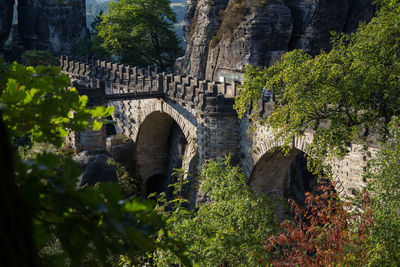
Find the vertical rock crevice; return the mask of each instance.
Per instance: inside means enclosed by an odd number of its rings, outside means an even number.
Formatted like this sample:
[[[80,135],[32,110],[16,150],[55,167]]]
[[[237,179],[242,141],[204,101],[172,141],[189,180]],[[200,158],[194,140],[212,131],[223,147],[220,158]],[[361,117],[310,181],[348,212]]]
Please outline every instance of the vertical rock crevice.
[[[219,80],[239,73],[245,65],[250,64],[257,66],[268,66],[274,63],[284,52],[295,49],[302,49],[312,55],[317,55],[322,50],[330,50],[331,31],[344,32],[352,32],[356,30],[360,21],[369,21],[373,16],[375,9],[370,0],[270,0],[264,1],[242,0],[218,0],[214,1],[202,0],[188,0],[185,21],[184,34],[187,41],[187,49],[185,55],[178,60],[181,71],[185,74],[193,77],[211,80]],[[229,6],[236,4],[246,2],[250,11],[243,17],[242,21],[232,33],[231,38],[219,38],[217,44],[213,40],[221,25],[221,13],[224,12],[224,17],[229,15]],[[257,8],[252,7],[258,2]],[[236,14],[231,12],[232,17]]]
[[[187,5],[185,20],[187,24],[184,28],[184,37],[187,42],[187,48],[184,56],[176,61],[183,73],[199,79],[204,79],[206,71],[208,67],[207,61],[209,50],[209,44],[213,36],[215,35],[219,28],[221,23],[219,19],[220,12],[226,9],[229,0],[217,0],[213,1],[197,0],[188,0]]]
[[[14,0],[0,0],[0,51],[2,50],[10,34],[12,26],[13,14],[13,10],[15,2]]]

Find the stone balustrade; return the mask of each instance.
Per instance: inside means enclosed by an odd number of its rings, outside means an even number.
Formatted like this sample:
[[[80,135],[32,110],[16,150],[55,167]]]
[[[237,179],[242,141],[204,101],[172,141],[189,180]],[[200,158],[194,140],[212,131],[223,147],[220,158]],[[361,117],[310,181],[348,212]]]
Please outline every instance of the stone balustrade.
[[[94,58],[82,57],[60,56],[60,64],[62,72],[70,76],[73,85],[91,95],[88,91],[89,88],[99,88],[101,83],[104,83],[105,96],[105,100],[168,97],[170,100],[178,102],[184,105],[188,105],[209,113],[222,112],[234,113],[232,106],[233,104],[233,99],[236,95],[236,88],[237,84],[204,80],[200,80],[187,76],[176,74],[160,72],[157,66],[150,66],[143,68],[128,65],[120,64],[105,60],[95,60]]]

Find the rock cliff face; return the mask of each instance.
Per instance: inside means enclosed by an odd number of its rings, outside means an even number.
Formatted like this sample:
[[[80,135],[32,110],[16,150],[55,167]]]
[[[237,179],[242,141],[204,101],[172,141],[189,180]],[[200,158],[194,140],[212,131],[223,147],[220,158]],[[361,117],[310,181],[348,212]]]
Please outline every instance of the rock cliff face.
[[[87,36],[86,21],[86,16],[85,12],[86,8],[85,0],[18,0],[18,30],[25,49],[39,49],[50,50],[59,53],[67,53],[71,52],[72,48],[78,44],[80,40],[85,41]]]
[[[360,21],[367,21],[371,19],[374,13],[374,8],[371,4],[372,0],[213,0],[188,0],[185,20],[184,35],[187,42],[187,49],[185,55],[177,61],[183,73],[194,77],[211,80],[218,80],[222,76],[225,80],[234,79],[244,65],[249,64],[260,66],[270,65],[278,59],[284,52],[294,49],[302,49],[313,55],[318,54],[321,50],[328,50],[330,46],[330,31],[347,32],[355,31]]]
[[[2,49],[4,45],[7,40],[11,30],[12,25],[13,13],[14,0],[0,0],[0,50]]]

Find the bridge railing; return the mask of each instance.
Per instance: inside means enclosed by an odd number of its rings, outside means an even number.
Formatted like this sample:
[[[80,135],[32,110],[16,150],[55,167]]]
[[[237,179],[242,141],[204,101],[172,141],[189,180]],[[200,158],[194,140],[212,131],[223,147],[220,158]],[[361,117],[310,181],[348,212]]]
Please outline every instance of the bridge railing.
[[[91,87],[99,81],[104,82],[105,86],[105,95],[107,99],[149,98],[166,96],[173,101],[178,101],[186,105],[190,105],[209,112],[233,112],[233,100],[237,93],[237,88],[238,82],[234,83],[221,82],[197,79],[192,77],[178,74],[160,72],[156,66],[149,66],[146,68],[142,68],[116,63],[110,61],[84,57],[60,56],[60,63],[62,71],[70,76],[72,80],[76,80],[83,87]],[[261,99],[262,107],[260,110],[267,114],[272,107],[271,103],[266,103]]]
[[[128,65],[120,64],[104,60],[95,60],[94,58],[82,57],[61,56],[60,60],[60,64],[63,72],[73,76],[79,77],[83,80],[93,78],[108,82],[108,84],[120,84],[119,88],[123,87],[130,91],[135,90],[140,90],[147,87],[157,87],[156,91],[160,91],[158,87],[162,85],[165,92],[169,89],[171,83],[179,84],[178,88],[190,88],[189,91],[195,91],[201,84],[205,84],[209,91],[222,94],[227,98],[232,98],[236,96],[236,89],[237,83],[231,83],[200,80],[187,76],[168,73],[160,73],[156,66],[149,66],[146,68],[141,68]]]
[[[103,61],[79,57],[75,58],[71,58],[70,56],[61,56],[60,61],[62,72],[68,74],[73,81],[77,81],[81,88],[85,86],[93,88],[97,81],[101,81],[105,83],[106,95],[111,96],[109,95],[140,94],[159,95],[164,92],[163,76],[164,74],[158,72],[157,67],[140,68],[109,62],[111,61]]]

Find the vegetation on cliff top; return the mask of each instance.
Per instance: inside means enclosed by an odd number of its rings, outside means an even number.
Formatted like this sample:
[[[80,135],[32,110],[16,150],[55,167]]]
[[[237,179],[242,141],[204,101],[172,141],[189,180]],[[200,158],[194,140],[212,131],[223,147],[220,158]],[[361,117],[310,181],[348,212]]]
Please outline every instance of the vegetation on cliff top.
[[[221,22],[220,26],[217,32],[211,40],[210,45],[211,48],[215,48],[219,43],[221,41],[225,39],[229,40],[232,39],[237,28],[247,15],[251,12],[253,12],[264,5],[269,1],[267,0],[231,0],[226,9],[220,12],[219,19]],[[189,27],[189,36],[191,35],[197,22],[196,16],[191,23],[194,24]]]

